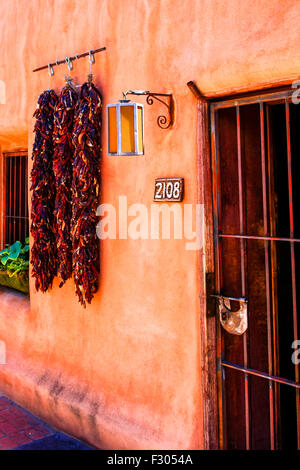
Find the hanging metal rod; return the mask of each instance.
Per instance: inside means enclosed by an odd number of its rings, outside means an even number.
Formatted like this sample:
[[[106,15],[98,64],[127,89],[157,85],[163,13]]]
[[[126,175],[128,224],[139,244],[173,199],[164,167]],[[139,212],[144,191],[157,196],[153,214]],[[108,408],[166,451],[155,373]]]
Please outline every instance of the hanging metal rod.
[[[93,54],[106,50],[106,47],[102,47],[97,49],[88,51],[80,54],[76,54],[75,56],[68,57],[64,59],[57,61],[48,64],[37,68],[32,71],[35,72],[45,69],[48,69],[50,65],[50,67],[54,67],[54,66],[66,63],[66,61],[67,59],[72,61],[78,59],[88,56],[91,54],[93,55]]]

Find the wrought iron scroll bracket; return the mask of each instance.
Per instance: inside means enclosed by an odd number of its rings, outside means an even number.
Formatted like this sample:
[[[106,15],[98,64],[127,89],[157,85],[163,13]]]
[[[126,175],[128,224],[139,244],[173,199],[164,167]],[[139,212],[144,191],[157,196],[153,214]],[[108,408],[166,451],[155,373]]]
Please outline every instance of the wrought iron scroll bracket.
[[[211,295],[216,298],[218,302],[219,318],[220,322],[222,326],[228,333],[236,335],[242,335],[247,330],[248,326],[248,310],[247,305],[248,301],[244,298],[225,297],[221,295]],[[236,312],[231,309],[231,300],[239,303],[239,308]]]
[[[163,114],[158,116],[157,121],[157,125],[162,129],[168,129],[173,125],[174,121],[174,102],[172,94],[156,93],[151,92],[147,91],[138,91],[130,90],[122,94],[126,100],[127,95],[147,95],[146,101],[148,105],[153,105],[155,99],[156,100],[163,104],[167,108],[168,112],[168,116]]]
[[[174,103],[172,94],[165,94],[149,93],[146,99],[147,104],[151,105],[154,103],[153,99],[154,99],[160,102],[165,106],[167,107],[169,116],[168,115],[168,119],[165,115],[159,115],[157,119],[157,123],[159,127],[163,129],[167,129],[171,127],[173,125],[174,121]],[[167,102],[160,98],[161,97],[165,97],[167,98]]]

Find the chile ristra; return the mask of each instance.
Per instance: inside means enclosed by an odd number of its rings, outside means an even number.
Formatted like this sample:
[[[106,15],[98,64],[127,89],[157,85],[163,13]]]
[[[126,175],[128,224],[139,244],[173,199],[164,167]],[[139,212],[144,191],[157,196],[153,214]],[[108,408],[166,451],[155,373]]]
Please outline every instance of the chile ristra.
[[[73,253],[72,258],[73,275],[75,283],[75,290],[81,304],[85,306],[86,302],[90,303],[94,294],[98,289],[99,268],[99,241],[96,234],[97,217],[96,212],[99,201],[100,181],[101,131],[101,112],[102,102],[100,93],[90,81],[81,86],[80,98],[77,104],[73,134],[73,142],[75,149],[75,153],[73,165],[72,196],[72,213],[71,232]]]
[[[38,105],[34,115],[36,121],[34,129],[35,137],[32,156],[33,164],[31,175],[32,204],[31,215],[31,232],[33,239],[33,244],[31,250],[32,275],[35,279],[35,288],[45,293],[52,285],[53,279],[57,271],[57,261],[55,237],[55,224],[54,217],[55,195],[55,183],[53,169],[53,121],[54,109],[57,102],[57,96],[53,90],[46,90],[38,97]]]
[[[72,133],[73,129],[75,108],[78,97],[76,92],[72,89],[70,85],[66,85],[62,90],[55,108],[54,117],[54,152],[53,167],[55,179],[56,191],[55,209],[56,227],[56,236],[58,267],[58,272],[62,280],[60,287],[72,276],[72,246],[70,234],[70,226],[72,214],[71,196],[72,176],[72,168],[74,152],[74,147],[72,141]]]

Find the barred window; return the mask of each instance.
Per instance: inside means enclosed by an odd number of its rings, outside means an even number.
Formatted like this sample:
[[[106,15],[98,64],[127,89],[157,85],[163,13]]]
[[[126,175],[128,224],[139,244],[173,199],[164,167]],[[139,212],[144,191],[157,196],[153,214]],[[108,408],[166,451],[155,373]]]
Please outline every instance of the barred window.
[[[12,244],[17,240],[24,242],[29,233],[28,206],[28,191],[27,172],[28,154],[26,150],[21,152],[11,152],[3,153],[3,204],[2,245]]]

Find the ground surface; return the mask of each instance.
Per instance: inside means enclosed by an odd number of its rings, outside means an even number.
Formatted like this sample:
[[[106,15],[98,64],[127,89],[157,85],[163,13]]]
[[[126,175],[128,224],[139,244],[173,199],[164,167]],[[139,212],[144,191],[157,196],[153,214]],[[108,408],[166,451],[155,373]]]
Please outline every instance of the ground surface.
[[[93,449],[75,439],[52,428],[41,420],[6,397],[0,394],[0,450],[91,450]]]

